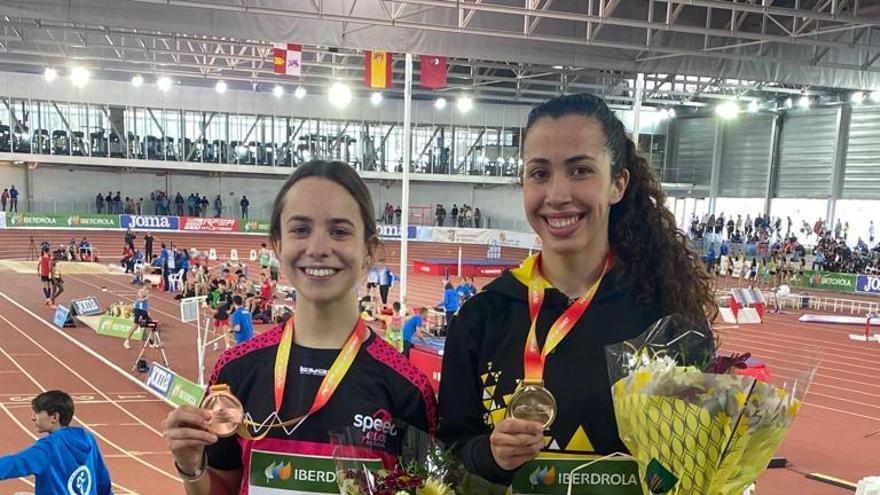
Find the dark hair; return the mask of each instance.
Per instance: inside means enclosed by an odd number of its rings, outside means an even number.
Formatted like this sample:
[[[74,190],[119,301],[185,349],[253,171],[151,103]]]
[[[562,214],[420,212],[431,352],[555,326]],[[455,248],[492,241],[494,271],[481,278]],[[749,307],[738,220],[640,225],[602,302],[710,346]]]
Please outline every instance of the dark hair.
[[[59,422],[63,427],[67,427],[72,420],[74,413],[74,404],[72,398],[65,392],[58,390],[50,390],[42,393],[38,395],[31,401],[31,405],[34,412],[46,412],[48,415],[59,414]]]
[[[638,300],[644,304],[658,303],[669,313],[680,313],[696,320],[714,319],[718,311],[711,290],[710,279],[697,254],[689,248],[686,234],[677,228],[674,215],[665,206],[666,196],[659,181],[644,158],[639,155],[635,143],[626,135],[624,127],[602,98],[588,94],[559,96],[535,107],[529,113],[525,134],[542,118],[558,119],[572,114],[595,119],[603,129],[605,136],[605,146],[611,158],[611,177],[616,180],[626,169],[629,174],[629,183],[621,200],[611,207],[609,217],[609,242],[616,256],[623,261],[622,265],[628,276],[635,281]]]
[[[282,186],[274,201],[270,225],[270,239],[275,249],[281,244],[281,229],[282,221],[281,216],[285,203],[286,194],[298,181],[311,177],[323,178],[341,186],[354,198],[359,207],[364,227],[364,242],[368,248],[368,252],[372,255],[379,244],[378,230],[375,219],[375,213],[369,191],[366,185],[354,169],[346,163],[335,161],[312,160],[298,167]]]
[[[232,300],[234,304],[240,306],[243,304],[243,300],[241,296],[239,295],[235,295]]]
[[[450,289],[454,289],[454,287],[452,283],[450,282],[446,282],[444,288],[446,290]]]
[[[401,303],[398,301],[394,301],[392,305],[392,307],[395,312],[399,312],[401,309]]]

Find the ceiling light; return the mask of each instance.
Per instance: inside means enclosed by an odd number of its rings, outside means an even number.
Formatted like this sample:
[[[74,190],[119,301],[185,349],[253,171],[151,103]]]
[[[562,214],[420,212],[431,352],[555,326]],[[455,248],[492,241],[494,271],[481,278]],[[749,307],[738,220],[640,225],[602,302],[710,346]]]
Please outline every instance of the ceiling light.
[[[792,98],[788,97],[784,102],[784,106],[787,108],[792,108],[793,106],[793,102]]]
[[[552,68],[556,70],[563,70],[564,68],[564,66],[560,65],[553,65]]]
[[[737,117],[740,111],[740,110],[736,102],[732,101],[727,101],[717,106],[715,110],[716,115],[724,119],[732,119]]]
[[[226,92],[228,86],[227,85],[222,79],[215,84],[215,90],[217,93],[222,94]]]
[[[144,81],[144,78],[140,75],[139,74],[132,77],[131,82],[132,86],[136,87],[141,87]]]
[[[464,113],[468,113],[473,107],[473,101],[471,97],[467,96],[462,96],[458,98],[456,105],[459,112]]]
[[[281,98],[284,94],[284,88],[280,85],[276,85],[273,89],[273,95],[277,98]]]
[[[801,96],[798,101],[798,106],[804,109],[809,109],[811,105],[811,100],[808,96],[804,95],[806,96]]]
[[[873,102],[877,103],[880,103],[880,90],[875,90],[870,94],[870,98]]]
[[[297,99],[301,99],[305,97],[306,95],[306,89],[302,86],[298,86],[295,90],[294,95]]]
[[[373,92],[370,98],[370,102],[375,106],[378,106],[382,101],[383,97],[381,93],[379,92]]]
[[[156,83],[159,90],[163,92],[167,92],[171,88],[173,83],[171,79],[163,76],[158,79]]]
[[[747,109],[748,112],[754,114],[754,113],[758,113],[759,109],[759,105],[757,101],[753,100],[749,102]]]
[[[347,107],[352,98],[352,93],[350,88],[342,82],[335,82],[329,89],[328,94],[328,98],[331,104],[336,107],[341,109]]]
[[[435,109],[439,110],[443,110],[446,106],[447,105],[447,101],[444,97],[440,97],[435,100],[434,105]]]
[[[667,110],[667,114],[668,118],[672,119],[676,117],[676,113],[675,109],[671,108]]]
[[[859,91],[852,94],[850,99],[852,103],[856,104],[860,104],[864,102],[865,98],[865,93],[863,92]]]
[[[72,69],[69,77],[72,84],[77,88],[81,88],[88,84],[90,78],[90,74],[88,70],[82,67],[76,67]]]
[[[49,67],[44,70],[44,74],[43,74],[45,82],[51,82],[56,79],[58,74],[56,69]]]

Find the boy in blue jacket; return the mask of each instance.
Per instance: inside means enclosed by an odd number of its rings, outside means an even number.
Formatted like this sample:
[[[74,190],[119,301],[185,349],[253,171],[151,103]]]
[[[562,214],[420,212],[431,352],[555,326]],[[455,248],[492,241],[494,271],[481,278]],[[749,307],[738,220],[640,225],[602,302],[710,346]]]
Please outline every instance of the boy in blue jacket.
[[[110,477],[94,438],[82,428],[69,426],[74,414],[74,405],[70,396],[63,391],[46,391],[33,399],[32,406],[34,413],[32,417],[38,432],[48,434],[23,452],[0,457],[0,480],[35,475],[35,495],[73,494],[78,495],[103,495],[112,494]]]

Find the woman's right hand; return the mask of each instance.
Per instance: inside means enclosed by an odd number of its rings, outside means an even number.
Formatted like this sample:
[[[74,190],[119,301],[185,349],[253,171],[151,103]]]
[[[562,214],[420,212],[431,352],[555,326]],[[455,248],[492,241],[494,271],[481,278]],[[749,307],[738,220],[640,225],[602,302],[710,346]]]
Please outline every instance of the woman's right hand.
[[[189,406],[180,406],[169,414],[163,422],[163,435],[168,441],[169,449],[173,454],[175,461],[182,470],[189,472],[195,471],[201,464],[205,446],[210,445],[218,441],[218,437],[209,431],[208,427],[211,416],[210,411]]]
[[[506,418],[496,425],[490,437],[490,446],[492,454],[497,464],[503,469],[510,471],[515,469],[535,458],[544,446],[543,427],[540,423],[512,418]]]

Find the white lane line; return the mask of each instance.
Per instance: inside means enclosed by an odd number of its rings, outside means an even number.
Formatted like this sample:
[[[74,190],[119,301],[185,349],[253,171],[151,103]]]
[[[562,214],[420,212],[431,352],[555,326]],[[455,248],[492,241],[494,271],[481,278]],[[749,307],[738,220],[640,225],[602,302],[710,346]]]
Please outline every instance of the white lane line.
[[[95,436],[123,454],[128,454],[127,456],[139,463],[172,479],[180,481],[178,477],[156,467],[134,456],[130,455],[127,451],[98,432],[88,424],[77,418],[73,419],[81,425]],[[0,352],[12,360],[22,373],[38,387],[42,392],[48,389],[44,386],[31,375],[18,363],[14,359],[10,358],[4,349],[0,345]],[[32,438],[37,439],[34,435],[17,420],[5,406],[0,405],[1,408],[29,434]],[[119,485],[119,488],[130,492],[132,491]]]
[[[157,430],[126,409],[118,405],[117,403],[88,380],[28,335],[4,316],[0,315],[0,319],[2,319],[13,328],[39,348],[47,355],[67,370],[73,375],[95,391],[99,395],[104,398],[104,402],[109,403],[113,405],[127,416],[139,423],[144,427],[155,434],[159,437],[163,437],[162,433]],[[94,398],[86,399],[87,402],[94,401]]]
[[[129,374],[114,363],[84,344],[59,329],[29,309],[12,299],[0,290],[0,296],[41,323],[79,348],[101,362],[135,384],[140,388],[148,393],[152,396],[167,403],[172,407],[176,407],[165,398],[158,394],[141,381],[133,376]]]

